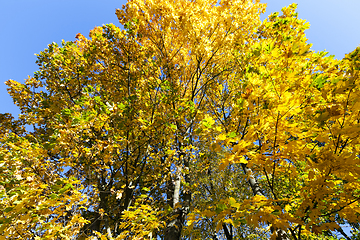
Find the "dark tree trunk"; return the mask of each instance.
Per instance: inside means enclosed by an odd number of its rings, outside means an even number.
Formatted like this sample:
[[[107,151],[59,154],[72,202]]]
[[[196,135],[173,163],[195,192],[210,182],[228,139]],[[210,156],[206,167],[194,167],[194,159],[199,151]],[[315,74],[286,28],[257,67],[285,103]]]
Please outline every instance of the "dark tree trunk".
[[[181,210],[180,211],[179,210],[174,212],[173,214],[177,215],[177,217],[169,222],[166,227],[164,240],[180,240],[183,226],[184,219],[183,218],[183,214]],[[176,213],[177,212],[179,213]]]
[[[224,232],[227,240],[233,240],[233,236],[231,231],[230,233],[225,223],[223,223],[223,226],[222,224]]]

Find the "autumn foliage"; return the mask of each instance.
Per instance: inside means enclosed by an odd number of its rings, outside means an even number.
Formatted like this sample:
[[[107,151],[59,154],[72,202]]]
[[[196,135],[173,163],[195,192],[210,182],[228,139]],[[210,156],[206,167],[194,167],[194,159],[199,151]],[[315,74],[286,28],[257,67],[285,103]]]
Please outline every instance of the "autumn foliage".
[[[351,226],[354,240],[359,229],[360,167],[359,151],[360,117],[360,47],[339,61],[323,52],[313,52],[304,32],[310,24],[298,18],[295,3],[261,21],[259,15],[265,11],[265,4],[250,0],[197,1],[179,0],[130,0],[122,9],[115,11],[123,29],[111,24],[94,28],[87,37],[77,33],[75,41],[50,44],[38,57],[39,70],[23,84],[12,80],[7,81],[8,91],[21,112],[17,121],[9,114],[0,114],[0,239],[228,239],[337,239],[337,234],[350,239],[349,233],[344,227]]]

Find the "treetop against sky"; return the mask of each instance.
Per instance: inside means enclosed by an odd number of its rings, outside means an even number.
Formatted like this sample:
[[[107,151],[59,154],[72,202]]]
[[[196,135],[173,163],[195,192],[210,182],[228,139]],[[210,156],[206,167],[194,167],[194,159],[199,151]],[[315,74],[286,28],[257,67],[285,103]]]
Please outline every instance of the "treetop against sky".
[[[343,57],[334,58],[323,51],[315,51],[306,33],[311,25],[299,16],[296,4],[291,4],[263,18],[266,5],[252,0],[196,1],[176,0],[133,0],[116,10],[116,23],[99,24],[84,31],[80,28],[64,41],[48,41],[45,49],[37,52],[36,69],[25,81],[7,80],[8,94],[21,113],[17,119],[9,113],[0,113],[0,237],[7,239],[161,239],[169,240],[192,239],[340,239],[355,239],[359,236],[360,200],[360,161],[359,156],[360,112],[360,49],[355,46]],[[78,2],[71,5],[59,6],[66,31],[69,35],[76,20],[102,18],[101,12],[112,4],[99,6],[94,13],[85,10],[84,19],[78,10],[64,18],[65,12],[77,7]],[[50,23],[49,34],[36,34],[46,41],[51,32],[58,33],[55,23]],[[19,61],[16,69],[25,70]],[[43,8],[54,6],[48,2]]]

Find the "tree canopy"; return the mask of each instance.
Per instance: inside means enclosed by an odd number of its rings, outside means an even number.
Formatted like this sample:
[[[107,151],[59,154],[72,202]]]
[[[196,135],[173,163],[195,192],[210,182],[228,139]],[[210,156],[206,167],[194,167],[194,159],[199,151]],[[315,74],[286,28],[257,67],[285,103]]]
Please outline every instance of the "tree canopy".
[[[79,33],[74,41],[50,44],[38,57],[39,70],[22,84],[13,80],[7,80],[8,91],[21,112],[17,120],[10,113],[0,114],[0,239],[161,239],[168,240],[191,239],[336,239],[340,236],[347,239],[357,239],[360,219],[360,161],[359,157],[360,111],[360,47],[339,61],[325,52],[313,52],[304,32],[310,25],[296,15],[296,3],[283,8],[281,14],[275,12],[262,22],[259,15],[265,11],[265,4],[251,0],[162,0],[130,0],[116,14],[124,29],[108,24],[92,29],[88,38]],[[351,235],[346,229],[352,226]]]

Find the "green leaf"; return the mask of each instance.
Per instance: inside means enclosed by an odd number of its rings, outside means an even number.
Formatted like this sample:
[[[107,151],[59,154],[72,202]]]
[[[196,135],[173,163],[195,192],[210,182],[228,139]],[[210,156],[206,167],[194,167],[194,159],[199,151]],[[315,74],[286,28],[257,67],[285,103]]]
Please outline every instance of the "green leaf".
[[[217,205],[216,206],[216,210],[215,210],[217,214],[218,214],[225,210],[226,208],[227,210],[227,206],[225,204],[221,203]]]
[[[7,213],[13,210],[13,207],[8,207],[3,210],[6,214]]]
[[[119,105],[118,103],[118,108],[121,110],[125,110],[126,109],[126,105],[122,103],[120,103]]]
[[[327,80],[327,77],[322,75],[315,75],[313,78],[314,80],[312,84],[315,87],[320,90],[323,87]]]
[[[142,190],[145,191],[150,191],[150,189],[146,187],[143,187]]]
[[[67,116],[71,116],[72,114],[72,110],[70,109],[63,109],[62,112],[63,115]]]
[[[53,193],[48,196],[52,199],[54,199],[60,197],[56,194],[54,193]]]
[[[234,138],[238,135],[234,132],[230,132],[228,135],[229,138]]]
[[[63,194],[64,193],[69,189],[72,188],[72,184],[69,183],[67,184],[62,188],[59,190],[59,193]]]

